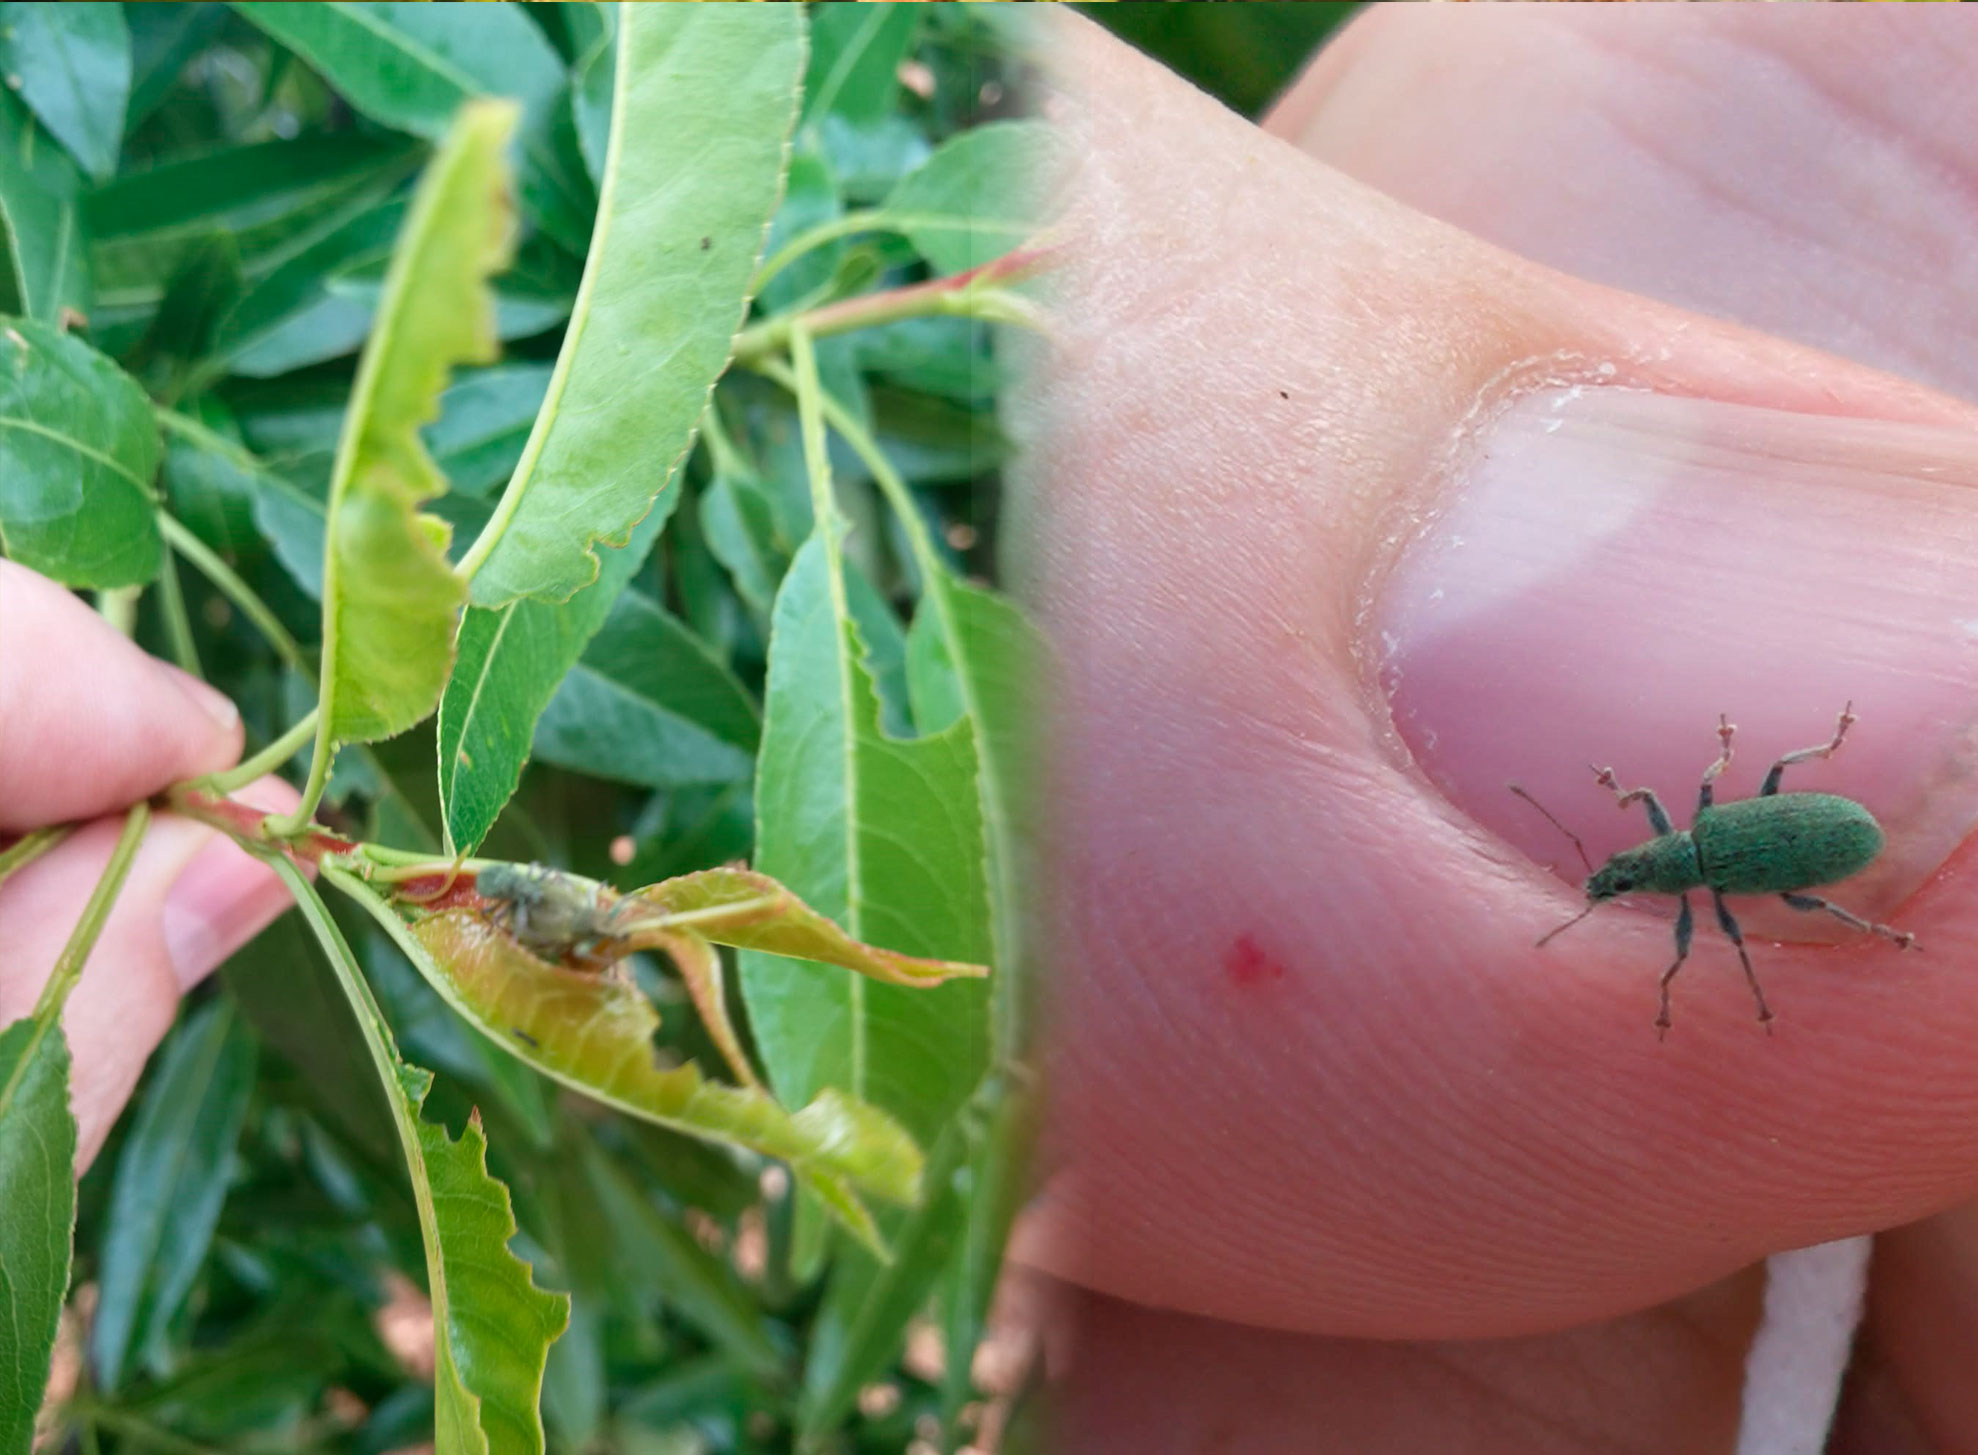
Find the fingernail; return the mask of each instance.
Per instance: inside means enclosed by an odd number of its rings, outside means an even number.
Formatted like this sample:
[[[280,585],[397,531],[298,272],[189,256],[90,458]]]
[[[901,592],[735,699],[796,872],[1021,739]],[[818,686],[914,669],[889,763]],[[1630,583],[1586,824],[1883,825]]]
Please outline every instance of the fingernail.
[[[1755,795],[1770,764],[1784,753],[1829,741],[1846,702],[1858,717],[1838,754],[1787,768],[1782,788],[1839,793],[1869,805],[1889,836],[1882,858],[1849,886],[1849,906],[1880,913],[1915,889],[1978,822],[1978,436],[1911,425],[1796,414],[1615,389],[1581,388],[1532,393],[1512,403],[1466,444],[1438,515],[1403,553],[1372,615],[1380,673],[1401,738],[1442,793],[1476,820],[1575,882],[1585,875],[1571,844],[1505,787],[1518,781],[1583,838],[1594,862],[1649,835],[1640,806],[1621,814],[1588,767],[1612,765],[1624,786],[1653,786],[1680,827],[1695,809],[1701,772],[1717,755],[1719,713],[1736,725],[1734,765],[1715,785],[1719,801]],[[1824,928],[1781,907],[1757,929],[1784,938],[1825,938]]]

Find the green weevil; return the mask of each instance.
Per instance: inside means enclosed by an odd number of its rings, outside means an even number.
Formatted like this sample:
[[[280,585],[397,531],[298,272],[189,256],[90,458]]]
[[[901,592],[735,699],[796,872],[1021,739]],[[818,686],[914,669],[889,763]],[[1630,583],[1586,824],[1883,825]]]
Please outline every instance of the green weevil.
[[[1783,771],[1794,764],[1835,754],[1855,720],[1851,702],[1841,711],[1833,737],[1825,744],[1785,754],[1772,765],[1756,798],[1715,804],[1712,784],[1730,765],[1735,726],[1719,715],[1720,754],[1702,774],[1696,811],[1689,830],[1677,830],[1652,789],[1622,789],[1612,768],[1591,767],[1599,784],[1613,792],[1621,809],[1641,801],[1656,837],[1613,855],[1596,871],[1579,839],[1519,785],[1509,785],[1573,841],[1587,867],[1587,908],[1537,941],[1541,947],[1606,901],[1633,892],[1678,895],[1680,906],[1675,928],[1675,960],[1661,976],[1657,1035],[1665,1035],[1671,1024],[1670,986],[1690,951],[1693,922],[1688,890],[1709,890],[1719,926],[1734,945],[1767,1033],[1773,1017],[1755,974],[1739,925],[1725,904],[1725,895],[1776,894],[1795,910],[1826,912],[1854,929],[1886,937],[1904,950],[1916,946],[1915,935],[1860,917],[1822,897],[1799,891],[1847,879],[1872,864],[1884,845],[1883,831],[1867,808],[1849,798],[1823,793],[1778,791]]]
[[[544,959],[576,963],[585,968],[602,968],[612,963],[611,942],[627,931],[626,911],[634,907],[623,901],[606,902],[600,887],[545,867],[502,863],[483,868],[475,875],[475,892],[498,906],[496,911],[521,947]]]

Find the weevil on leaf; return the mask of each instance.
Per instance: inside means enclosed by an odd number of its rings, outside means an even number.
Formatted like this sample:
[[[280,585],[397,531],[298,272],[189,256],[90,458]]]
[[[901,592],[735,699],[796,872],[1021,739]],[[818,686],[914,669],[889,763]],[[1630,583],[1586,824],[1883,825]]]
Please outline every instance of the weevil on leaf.
[[[1761,1022],[1770,1033],[1772,1018],[1736,921],[1725,904],[1725,895],[1776,894],[1793,909],[1828,913],[1854,929],[1886,937],[1905,950],[1916,946],[1914,935],[1863,918],[1805,889],[1844,880],[1869,866],[1884,847],[1884,834],[1868,809],[1849,798],[1816,792],[1778,792],[1783,771],[1794,764],[1834,755],[1855,720],[1850,703],[1840,713],[1833,738],[1825,744],[1785,754],[1772,765],[1756,798],[1715,804],[1712,784],[1730,765],[1735,726],[1719,715],[1720,756],[1704,770],[1691,827],[1677,831],[1654,792],[1648,788],[1622,789],[1612,768],[1592,768],[1600,785],[1613,791],[1621,809],[1641,801],[1656,837],[1612,856],[1596,871],[1579,839],[1519,785],[1508,785],[1572,840],[1588,870],[1587,908],[1537,941],[1540,948],[1603,902],[1630,893],[1674,894],[1681,902],[1675,928],[1676,958],[1660,978],[1659,1037],[1670,1028],[1670,985],[1689,954],[1694,924],[1688,891],[1701,888],[1710,892],[1719,926],[1735,946]]]
[[[619,957],[609,952],[611,944],[630,928],[625,912],[637,908],[606,894],[602,887],[539,865],[494,864],[480,870],[475,877],[475,892],[496,905],[495,914],[520,946],[544,960],[576,964],[587,969],[605,969]]]

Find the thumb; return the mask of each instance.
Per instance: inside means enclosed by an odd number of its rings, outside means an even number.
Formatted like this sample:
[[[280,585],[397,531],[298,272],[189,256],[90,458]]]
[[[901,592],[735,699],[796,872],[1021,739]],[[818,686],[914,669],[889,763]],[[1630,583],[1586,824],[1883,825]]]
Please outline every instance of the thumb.
[[[1268,139],[1086,28],[1067,25],[1060,59],[1079,94],[1060,103],[1080,160],[1070,208],[1080,256],[1034,405],[1044,424],[1028,532],[1041,604],[1067,662],[1056,798],[1059,977],[1054,1268],[1112,1294],[1225,1318],[1333,1333],[1477,1336],[1559,1327],[1672,1297],[1777,1249],[1913,1218],[1964,1191],[1974,1146],[1977,910],[1963,907],[1961,841],[1978,806],[1969,748],[1978,674],[1978,456],[1969,409],[1855,366],[1546,272],[1388,202]],[[1848,698],[1862,719],[1837,757],[1788,769],[1787,785],[1853,796],[1882,818],[1889,849],[1838,901],[1916,931],[1929,953],[1911,955],[1771,906],[1735,904],[1780,1021],[1768,1039],[1708,904],[1667,1043],[1654,1035],[1655,980],[1674,957],[1666,909],[1610,907],[1541,953],[1532,941],[1580,904],[1570,847],[1503,787],[1514,776],[1577,826],[1596,857],[1648,835],[1586,773],[1591,758],[1659,791],[1685,822],[1723,711],[1741,728],[1723,797],[1747,797],[1780,753],[1825,742]]]

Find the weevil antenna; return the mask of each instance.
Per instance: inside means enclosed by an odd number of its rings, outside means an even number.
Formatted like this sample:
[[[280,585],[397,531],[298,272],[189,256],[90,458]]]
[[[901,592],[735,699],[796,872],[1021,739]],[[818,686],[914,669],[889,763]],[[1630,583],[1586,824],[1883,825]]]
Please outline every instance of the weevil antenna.
[[[1585,909],[1549,932],[1538,940],[1535,947],[1543,947],[1562,932],[1576,924],[1588,916],[1596,906],[1590,903]]]
[[[1527,801],[1561,832],[1573,842],[1590,876],[1594,873],[1594,868],[1580,838],[1570,830],[1523,788],[1514,782],[1506,785],[1511,792]]]

